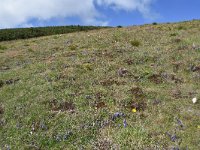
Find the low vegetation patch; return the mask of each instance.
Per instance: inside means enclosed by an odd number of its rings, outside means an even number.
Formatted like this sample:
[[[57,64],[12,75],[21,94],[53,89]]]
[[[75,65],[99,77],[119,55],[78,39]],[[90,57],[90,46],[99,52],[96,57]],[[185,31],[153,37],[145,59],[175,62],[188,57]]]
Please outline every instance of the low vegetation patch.
[[[132,46],[137,47],[139,47],[141,45],[140,41],[136,40],[134,40],[130,42]]]

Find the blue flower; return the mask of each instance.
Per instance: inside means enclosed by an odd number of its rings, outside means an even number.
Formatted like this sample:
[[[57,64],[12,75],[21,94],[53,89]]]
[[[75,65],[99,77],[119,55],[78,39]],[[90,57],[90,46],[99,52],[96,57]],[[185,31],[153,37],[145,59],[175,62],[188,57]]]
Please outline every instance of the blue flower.
[[[125,127],[126,128],[127,127],[127,123],[125,118],[123,121],[124,128]]]

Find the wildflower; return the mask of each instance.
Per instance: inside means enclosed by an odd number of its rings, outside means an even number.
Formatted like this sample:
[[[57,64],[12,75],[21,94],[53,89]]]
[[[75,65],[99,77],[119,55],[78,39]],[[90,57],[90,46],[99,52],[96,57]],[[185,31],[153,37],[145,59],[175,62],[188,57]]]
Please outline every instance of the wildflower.
[[[193,50],[194,49],[196,49],[196,46],[194,42],[192,45]]]
[[[200,125],[198,125],[197,128],[200,129]]]
[[[166,132],[166,135],[168,135],[171,141],[174,142],[179,138],[174,134],[175,135],[173,135],[168,132]]]
[[[196,97],[192,99],[193,104],[195,104],[197,102],[197,98]]]
[[[125,118],[123,121],[124,128],[125,127],[126,128],[127,127],[127,123]]]
[[[112,119],[113,121],[120,117],[124,117],[125,115],[126,114],[119,112],[118,112],[114,113],[114,115],[112,117]]]
[[[137,111],[136,108],[133,108],[132,111],[134,113],[138,112]]]
[[[184,126],[181,120],[177,118],[176,118],[178,125],[183,128]]]

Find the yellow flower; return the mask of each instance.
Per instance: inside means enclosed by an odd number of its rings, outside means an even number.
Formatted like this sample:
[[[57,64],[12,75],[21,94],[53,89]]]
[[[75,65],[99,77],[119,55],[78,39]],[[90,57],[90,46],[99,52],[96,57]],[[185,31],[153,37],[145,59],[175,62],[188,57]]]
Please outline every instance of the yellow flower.
[[[136,108],[133,108],[132,111],[134,113],[138,112],[137,111]]]
[[[198,125],[197,128],[200,129],[200,125]]]

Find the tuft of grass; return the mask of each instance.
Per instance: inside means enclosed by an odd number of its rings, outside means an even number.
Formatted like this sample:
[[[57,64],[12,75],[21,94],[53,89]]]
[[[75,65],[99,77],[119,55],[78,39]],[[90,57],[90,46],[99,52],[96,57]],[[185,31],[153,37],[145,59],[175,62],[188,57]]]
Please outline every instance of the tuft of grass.
[[[135,47],[139,47],[141,44],[141,42],[137,40],[132,40],[130,43],[131,45]]]
[[[69,47],[70,50],[76,50],[77,49],[77,45],[71,44]]]

